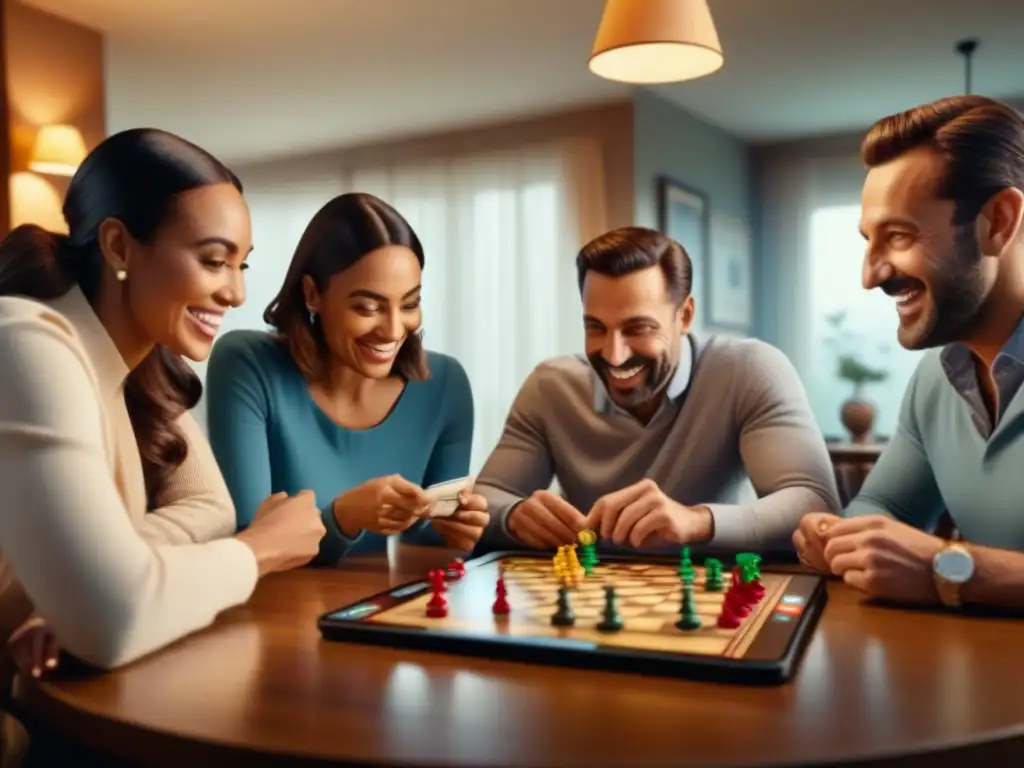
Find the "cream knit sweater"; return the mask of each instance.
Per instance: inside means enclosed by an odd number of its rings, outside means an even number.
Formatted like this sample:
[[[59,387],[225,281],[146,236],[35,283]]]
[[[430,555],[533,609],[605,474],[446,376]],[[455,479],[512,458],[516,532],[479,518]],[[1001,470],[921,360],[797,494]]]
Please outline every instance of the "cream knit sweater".
[[[235,518],[232,502],[206,440],[188,413],[179,422],[189,442],[188,459],[178,470],[159,509],[147,511],[142,464],[123,397],[126,366],[83,294],[76,288],[59,300],[46,303],[10,297],[0,299],[0,644],[34,610],[52,625],[62,649],[96,666],[110,668],[125,664],[210,624],[222,610],[246,602],[258,580],[257,565],[251,549],[233,538]]]

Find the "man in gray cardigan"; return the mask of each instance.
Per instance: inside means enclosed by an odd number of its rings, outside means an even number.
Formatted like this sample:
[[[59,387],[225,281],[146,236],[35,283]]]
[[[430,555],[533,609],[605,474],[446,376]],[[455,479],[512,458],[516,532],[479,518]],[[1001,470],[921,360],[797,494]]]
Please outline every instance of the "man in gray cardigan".
[[[576,259],[586,335],[586,357],[563,357],[540,363],[525,381],[510,411],[502,437],[477,478],[477,488],[488,500],[492,517],[489,544],[544,549],[574,542],[580,529],[593,529],[603,549],[655,550],[700,544],[716,550],[786,550],[800,518],[810,510],[840,510],[831,461],[796,372],[782,352],[760,341],[709,337],[701,340],[689,332],[694,314],[691,262],[680,244],[653,230],[628,226],[605,234],[584,247]],[[556,477],[562,494],[548,491]]]

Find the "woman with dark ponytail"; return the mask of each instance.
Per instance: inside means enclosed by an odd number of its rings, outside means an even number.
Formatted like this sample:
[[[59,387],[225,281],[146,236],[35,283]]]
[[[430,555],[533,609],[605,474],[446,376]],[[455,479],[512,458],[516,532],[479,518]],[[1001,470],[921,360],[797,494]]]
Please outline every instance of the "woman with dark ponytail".
[[[63,208],[67,237],[27,225],[12,230],[0,245],[0,633],[23,671],[36,675],[57,660],[19,655],[26,634],[45,630],[66,652],[106,669],[129,662],[211,623],[220,611],[247,600],[260,574],[306,564],[315,554],[324,531],[312,494],[276,495],[262,504],[253,526],[235,536],[235,511],[211,450],[188,411],[201,397],[201,383],[181,356],[202,361],[208,354],[224,313],[244,300],[242,273],[251,247],[250,219],[238,179],[214,157],[188,142],[159,130],[139,129],[112,135],[90,154],[71,181]]]

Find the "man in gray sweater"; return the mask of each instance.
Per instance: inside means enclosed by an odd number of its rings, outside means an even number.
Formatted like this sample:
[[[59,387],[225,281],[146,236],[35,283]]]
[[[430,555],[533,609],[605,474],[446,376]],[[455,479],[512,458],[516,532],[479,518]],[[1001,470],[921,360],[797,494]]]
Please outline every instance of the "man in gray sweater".
[[[584,311],[586,357],[567,356],[540,363],[525,381],[510,411],[502,438],[477,478],[477,490],[487,498],[492,517],[489,544],[544,549],[573,543],[582,528],[596,531],[603,549],[657,550],[699,544],[717,550],[787,550],[800,517],[811,510],[840,508],[831,461],[796,371],[782,353],[761,341],[713,337],[699,339],[689,331],[694,315],[691,262],[680,244],[653,230],[629,226],[606,233],[583,248],[576,260]],[[563,494],[548,491],[555,477]]]

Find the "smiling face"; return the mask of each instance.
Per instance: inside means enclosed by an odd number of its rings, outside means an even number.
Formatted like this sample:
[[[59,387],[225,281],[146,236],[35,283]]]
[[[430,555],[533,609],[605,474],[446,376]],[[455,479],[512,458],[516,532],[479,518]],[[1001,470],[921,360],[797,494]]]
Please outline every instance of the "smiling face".
[[[368,378],[378,379],[390,376],[399,351],[409,336],[419,330],[422,320],[420,301],[421,268],[414,252],[405,246],[387,245],[368,253],[348,268],[332,276],[323,292],[319,292],[309,276],[304,278],[303,287],[307,304],[315,312],[326,344],[336,361]]]
[[[935,192],[944,170],[943,158],[926,148],[918,148],[869,171],[863,188],[861,230],[868,243],[863,269],[863,285],[868,289],[878,287],[894,298],[899,320],[898,341],[907,349],[920,349],[937,346],[964,339],[976,322],[995,280],[995,272],[981,255],[973,225],[953,226],[955,202],[937,199]]]
[[[680,307],[671,297],[662,269],[658,265],[617,277],[608,276],[592,271],[587,273],[582,292],[587,358],[604,382],[613,401],[622,408],[633,410],[657,401],[674,374],[678,362],[681,337],[688,333],[693,315],[693,299],[689,295]]]
[[[110,219],[100,225],[99,236],[104,258],[114,273],[122,269],[127,275],[122,287],[131,322],[139,338],[150,344],[162,345],[197,362],[207,358],[225,311],[244,303],[245,291],[242,274],[247,256],[252,247],[250,218],[248,208],[240,192],[231,184],[214,184],[187,191],[175,199],[165,220],[148,243],[141,243],[132,238],[120,222]]]

